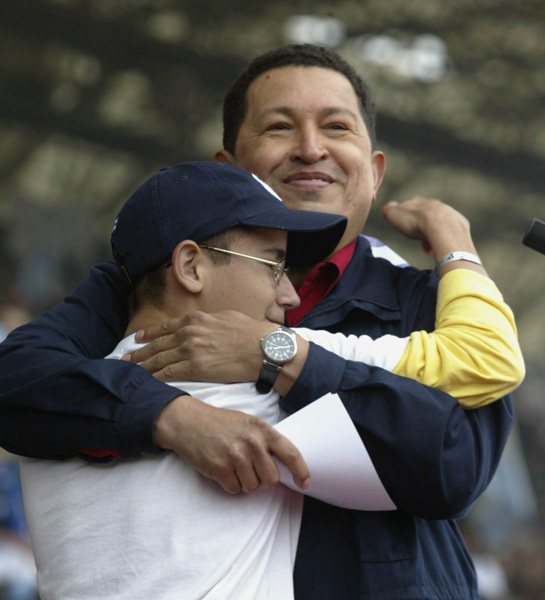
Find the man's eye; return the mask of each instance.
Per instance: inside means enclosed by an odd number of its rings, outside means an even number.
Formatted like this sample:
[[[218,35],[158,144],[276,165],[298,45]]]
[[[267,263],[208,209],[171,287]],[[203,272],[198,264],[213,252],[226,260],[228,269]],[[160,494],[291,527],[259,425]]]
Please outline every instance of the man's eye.
[[[335,123],[328,125],[327,128],[335,130],[346,130],[349,128],[345,125],[340,123]]]
[[[267,130],[285,130],[289,129],[289,126],[287,124],[283,123],[276,123],[267,127]]]

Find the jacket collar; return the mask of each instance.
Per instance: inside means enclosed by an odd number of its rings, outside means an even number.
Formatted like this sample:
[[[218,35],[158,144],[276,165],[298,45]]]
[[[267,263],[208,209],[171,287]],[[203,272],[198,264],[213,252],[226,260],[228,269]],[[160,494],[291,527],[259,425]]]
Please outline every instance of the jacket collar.
[[[374,257],[369,242],[363,235],[359,235],[353,257],[339,281],[326,298],[317,303],[315,307],[303,317],[298,326],[312,327],[314,321],[317,326],[324,327],[343,320],[344,316],[354,309],[364,310],[383,320],[395,320],[400,318],[401,313],[396,282],[400,268],[395,266],[385,259]]]

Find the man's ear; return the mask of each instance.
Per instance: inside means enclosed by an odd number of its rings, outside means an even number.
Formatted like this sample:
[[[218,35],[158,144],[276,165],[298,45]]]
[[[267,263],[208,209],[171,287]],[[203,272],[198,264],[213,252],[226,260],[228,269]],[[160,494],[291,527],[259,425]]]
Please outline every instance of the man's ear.
[[[214,156],[214,162],[228,163],[233,165],[237,165],[234,157],[229,151],[225,149],[221,149],[216,152]]]
[[[383,152],[379,151],[374,151],[371,158],[372,167],[374,183],[374,191],[372,200],[373,202],[376,200],[376,196],[385,174],[386,168],[386,158]]]
[[[196,294],[201,292],[203,285],[203,272],[205,268],[202,260],[203,252],[196,242],[189,240],[184,240],[177,245],[173,252],[171,257],[172,263],[172,273],[178,284],[192,294]]]

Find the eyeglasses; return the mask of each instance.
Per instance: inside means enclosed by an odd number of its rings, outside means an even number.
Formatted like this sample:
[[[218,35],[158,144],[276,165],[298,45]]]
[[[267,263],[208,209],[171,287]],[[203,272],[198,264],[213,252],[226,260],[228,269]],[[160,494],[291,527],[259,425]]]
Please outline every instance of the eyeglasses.
[[[223,253],[238,256],[260,262],[271,267],[272,274],[274,282],[278,284],[286,272],[288,274],[289,268],[285,266],[285,259],[279,262],[272,261],[252,256],[224,249],[201,244],[199,246],[206,249]]]

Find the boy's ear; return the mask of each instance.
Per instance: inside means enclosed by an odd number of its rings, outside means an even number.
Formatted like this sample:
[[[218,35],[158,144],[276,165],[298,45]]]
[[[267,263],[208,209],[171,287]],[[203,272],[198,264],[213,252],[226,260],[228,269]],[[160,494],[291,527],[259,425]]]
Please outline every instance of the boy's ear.
[[[196,242],[189,240],[184,240],[177,245],[172,254],[172,273],[178,284],[185,288],[189,292],[195,294],[199,293],[202,289],[204,281],[203,277],[205,266],[202,260],[203,252]]]

